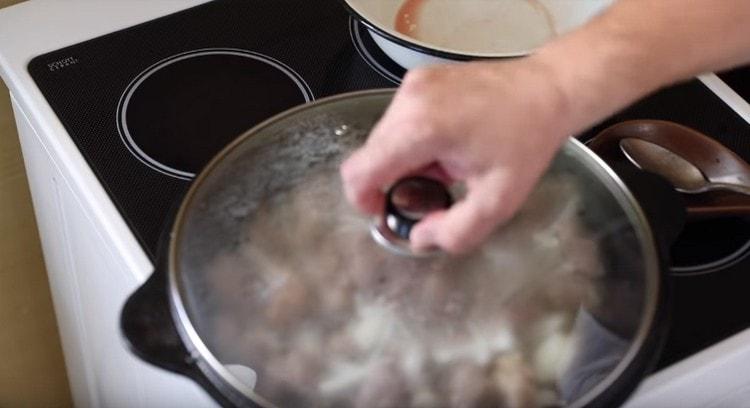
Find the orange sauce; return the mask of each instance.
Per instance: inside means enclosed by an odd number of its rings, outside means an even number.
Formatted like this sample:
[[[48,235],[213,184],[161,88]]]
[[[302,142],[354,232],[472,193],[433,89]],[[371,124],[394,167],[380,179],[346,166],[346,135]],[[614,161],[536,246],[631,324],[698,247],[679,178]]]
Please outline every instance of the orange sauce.
[[[427,0],[405,0],[399,9],[396,14],[394,25],[396,31],[407,36],[417,39],[419,26],[418,21],[424,5]],[[544,16],[547,26],[554,37],[558,34],[556,28],[555,19],[545,5],[538,0],[526,0],[529,5]]]
[[[394,26],[397,32],[409,36],[413,38],[417,38],[418,25],[418,21],[421,10],[426,0],[405,0],[399,9],[396,14]]]

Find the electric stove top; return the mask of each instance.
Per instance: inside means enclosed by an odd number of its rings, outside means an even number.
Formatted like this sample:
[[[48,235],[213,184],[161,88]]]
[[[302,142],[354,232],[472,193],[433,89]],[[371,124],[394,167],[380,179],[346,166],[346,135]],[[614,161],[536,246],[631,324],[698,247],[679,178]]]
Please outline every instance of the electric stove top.
[[[395,87],[405,71],[379,51],[364,28],[351,19],[338,1],[262,0],[219,0],[37,57],[28,65],[29,72],[148,255],[155,261],[160,234],[174,205],[179,202],[195,174],[228,142],[259,122],[290,107],[330,95],[362,89]],[[750,326],[750,297],[745,293],[750,281],[750,220],[736,218],[689,224],[672,252],[675,307],[672,329],[659,366],[668,365]],[[579,136],[585,141],[607,126],[627,119],[660,119],[674,121],[709,134],[750,161],[750,126],[698,80],[660,90]],[[738,69],[722,76],[734,88],[750,94],[750,69]]]
[[[154,258],[165,215],[186,189],[191,179],[211,157],[230,141],[257,123],[292,106],[337,93],[372,88],[395,87],[404,70],[386,58],[337,1],[249,0],[229,0],[210,3],[35,58],[29,65],[30,73],[150,257]]]

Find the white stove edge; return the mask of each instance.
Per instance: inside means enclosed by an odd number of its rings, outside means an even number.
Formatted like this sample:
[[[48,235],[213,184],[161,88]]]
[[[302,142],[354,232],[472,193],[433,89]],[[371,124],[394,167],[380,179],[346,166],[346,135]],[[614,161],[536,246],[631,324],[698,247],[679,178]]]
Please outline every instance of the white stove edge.
[[[26,70],[26,66],[33,57],[202,3],[207,0],[31,0],[0,11],[0,74],[10,90],[40,230],[73,395],[77,406],[209,406],[214,405],[187,380],[142,363],[123,348],[116,322],[123,299],[147,278],[153,267],[135,238]],[[748,329],[691,357],[652,375],[643,382],[636,393],[626,404],[626,408],[667,407],[731,407],[750,406],[750,333]],[[56,264],[68,264],[69,274],[78,264],[110,267],[121,274],[114,279],[106,279],[100,284],[110,287],[116,296],[104,296],[87,303],[97,306],[93,313],[82,298],[81,287],[91,283],[93,292],[103,292],[95,285],[97,276],[81,277],[68,281],[57,275]],[[750,123],[750,105],[713,74],[705,74],[699,79],[746,120]],[[83,251],[57,241],[78,237],[72,221],[77,221],[91,237],[90,262],[74,257]],[[74,214],[67,219],[48,215],[64,213],[69,206]]]
[[[26,68],[33,57],[112,32],[201,3],[206,0],[33,0],[0,10],[0,74],[10,91],[42,245],[74,406],[85,407],[154,407],[169,406],[216,407],[215,403],[197,386],[186,378],[154,367],[138,359],[126,349],[119,328],[120,311],[126,299],[153,272],[152,264],[30,76]]]
[[[42,136],[41,142],[49,151],[59,170],[65,175],[65,179],[84,203],[98,203],[90,208],[92,217],[111,233],[114,247],[125,256],[129,269],[133,271],[139,281],[145,281],[151,272],[152,266],[146,255],[69,136],[35,84],[26,68],[33,57],[134,25],[164,15],[205,2],[206,0],[79,0],[61,1],[57,0],[32,0],[0,10],[0,73],[21,110],[25,112],[38,135]]]

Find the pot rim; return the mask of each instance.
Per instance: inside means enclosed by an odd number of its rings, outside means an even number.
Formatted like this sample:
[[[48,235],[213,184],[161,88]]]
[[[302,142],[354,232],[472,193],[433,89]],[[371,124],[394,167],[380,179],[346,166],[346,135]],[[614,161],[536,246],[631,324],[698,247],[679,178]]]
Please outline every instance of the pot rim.
[[[168,296],[173,319],[180,336],[190,352],[190,356],[211,381],[223,381],[223,389],[228,385],[254,403],[264,407],[275,406],[235,377],[212,353],[199,335],[190,318],[182,297],[183,289],[178,278],[179,265],[177,243],[180,238],[186,212],[193,205],[192,201],[206,179],[231,151],[261,130],[301,111],[319,106],[359,97],[392,95],[395,91],[390,88],[343,93],[327,97],[289,109],[266,120],[246,131],[215,155],[195,179],[183,199],[172,224],[167,258]],[[651,226],[644,212],[632,192],[609,165],[581,142],[572,137],[566,142],[578,160],[591,161],[593,169],[610,188],[611,193],[617,195],[631,207],[629,213],[632,217],[645,264],[648,269],[645,273],[646,289],[644,300],[643,317],[627,351],[615,368],[604,379],[578,399],[569,407],[585,407],[595,401],[614,385],[621,381],[621,375],[637,362],[643,359],[644,348],[647,347],[663,302],[661,272],[663,268]]]

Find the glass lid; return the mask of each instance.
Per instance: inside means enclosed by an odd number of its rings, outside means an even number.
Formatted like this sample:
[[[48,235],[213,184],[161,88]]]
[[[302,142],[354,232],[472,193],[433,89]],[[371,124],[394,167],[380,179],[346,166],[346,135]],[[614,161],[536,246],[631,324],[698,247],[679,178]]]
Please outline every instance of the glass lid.
[[[185,339],[225,383],[259,405],[287,407],[580,406],[611,386],[634,360],[652,324],[658,290],[658,265],[651,235],[638,207],[613,174],[581,144],[572,140],[565,145],[521,211],[476,251],[459,257],[439,253],[418,257],[395,253],[372,237],[372,226],[380,221],[358,213],[344,198],[338,168],[345,157],[362,144],[391,99],[393,91],[368,91],[325,99],[284,113],[250,131],[222,152],[195,181],[177,218],[170,254],[171,298]],[[457,187],[452,200],[461,200]]]

